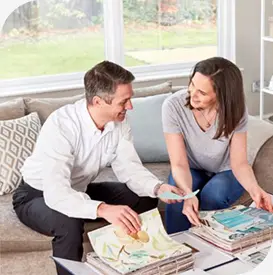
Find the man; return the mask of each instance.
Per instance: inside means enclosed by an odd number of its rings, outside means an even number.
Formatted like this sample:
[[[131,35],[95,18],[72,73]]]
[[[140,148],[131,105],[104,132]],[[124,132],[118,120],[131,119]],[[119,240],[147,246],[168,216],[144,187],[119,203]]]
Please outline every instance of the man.
[[[58,109],[49,116],[42,128],[32,155],[25,162],[21,170],[23,179],[22,183],[13,196],[13,204],[15,211],[21,222],[36,231],[54,237],[52,242],[53,256],[79,261],[81,260],[83,252],[82,246],[84,226],[84,220],[94,220],[101,217],[113,225],[121,227],[127,233],[139,232],[141,224],[137,214],[157,207],[157,195],[165,191],[170,191],[182,195],[182,191],[177,188],[161,182],[152,174],[143,167],[133,145],[130,128],[125,118],[127,110],[133,109],[131,99],[133,95],[132,84],[134,77],[131,73],[120,66],[111,62],[105,61],[98,64],[86,73],[84,79],[86,98]],[[92,183],[99,173],[107,164],[111,165],[120,183]],[[63,268],[58,266],[57,270],[59,275],[69,274]]]

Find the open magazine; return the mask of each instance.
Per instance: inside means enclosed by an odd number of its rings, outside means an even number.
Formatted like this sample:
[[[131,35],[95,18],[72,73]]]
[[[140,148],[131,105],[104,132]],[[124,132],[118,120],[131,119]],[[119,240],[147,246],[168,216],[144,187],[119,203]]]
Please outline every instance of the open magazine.
[[[95,252],[87,254],[87,262],[94,266],[99,266],[101,270],[108,274],[174,274],[169,272],[184,271],[193,268],[193,264],[192,249],[174,240],[168,236],[163,226],[159,212],[156,208],[140,215],[142,225],[140,230],[137,234],[128,235],[119,229],[111,225],[89,232],[88,236]]]
[[[246,207],[242,205],[238,205],[227,209],[212,211],[201,211],[200,214],[201,221],[203,225],[200,227],[194,227],[190,229],[190,232],[196,235],[229,253],[234,254],[269,240],[273,240],[273,214],[270,213],[264,210],[250,207]]]

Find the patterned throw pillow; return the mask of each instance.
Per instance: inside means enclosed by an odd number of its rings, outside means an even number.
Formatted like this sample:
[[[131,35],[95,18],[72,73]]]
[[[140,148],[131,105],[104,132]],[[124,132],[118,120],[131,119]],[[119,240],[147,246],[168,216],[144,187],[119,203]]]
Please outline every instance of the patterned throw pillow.
[[[17,188],[20,183],[22,177],[21,176],[20,170],[25,160],[32,152],[34,148],[41,126],[39,118],[36,112],[23,117],[16,119],[12,120],[0,121],[0,195],[2,195],[13,192]]]

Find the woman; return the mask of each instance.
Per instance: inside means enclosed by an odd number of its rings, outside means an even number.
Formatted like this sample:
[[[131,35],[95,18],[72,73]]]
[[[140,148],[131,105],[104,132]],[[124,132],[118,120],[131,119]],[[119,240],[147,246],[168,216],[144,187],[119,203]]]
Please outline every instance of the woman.
[[[168,234],[189,229],[190,224],[201,225],[198,217],[199,201],[201,210],[211,210],[227,208],[240,198],[245,189],[255,202],[257,206],[272,212],[272,206],[269,194],[259,187],[251,167],[247,161],[247,148],[246,144],[248,115],[245,105],[242,76],[238,67],[228,60],[220,57],[213,57],[197,63],[190,78],[188,92],[180,91],[174,94],[164,102],[162,109],[163,123],[163,129],[171,164],[171,173],[169,177],[169,184],[177,186],[187,193],[200,189],[199,195],[181,203],[169,204],[166,209],[166,223]]]

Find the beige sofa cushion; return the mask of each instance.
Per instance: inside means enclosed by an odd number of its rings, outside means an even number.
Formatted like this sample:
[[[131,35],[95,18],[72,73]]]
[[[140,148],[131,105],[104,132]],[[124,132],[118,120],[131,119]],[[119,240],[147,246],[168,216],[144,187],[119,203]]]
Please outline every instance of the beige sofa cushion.
[[[76,96],[69,97],[55,98],[24,98],[24,101],[26,110],[26,114],[33,112],[37,112],[42,124],[44,123],[47,118],[52,112],[61,107],[67,104],[71,104],[85,97],[84,93]],[[134,89],[134,97],[143,97],[151,95],[159,94],[168,93],[172,91],[172,82],[168,81],[161,84],[148,87]]]
[[[147,87],[139,88],[135,88],[133,97],[135,98],[142,97],[151,96],[155,95],[168,93],[172,92],[172,82],[170,81],[168,81],[161,84],[156,85]]]
[[[71,104],[84,97],[84,94],[83,94],[71,97],[55,98],[24,98],[25,105],[27,114],[34,112],[37,112],[39,116],[41,123],[43,124],[47,118],[52,112],[61,107],[67,104]]]
[[[0,104],[0,120],[7,120],[19,118],[25,115],[25,107],[23,98],[16,98],[16,99],[5,102]]]

